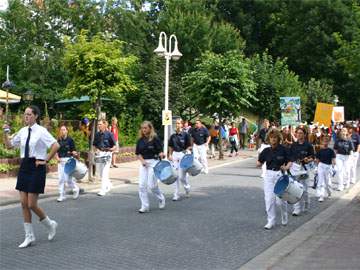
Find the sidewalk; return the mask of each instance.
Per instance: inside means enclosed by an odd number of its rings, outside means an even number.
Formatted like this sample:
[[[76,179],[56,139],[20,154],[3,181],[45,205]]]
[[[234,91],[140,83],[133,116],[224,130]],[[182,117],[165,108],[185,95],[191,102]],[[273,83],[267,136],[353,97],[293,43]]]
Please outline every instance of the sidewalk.
[[[280,270],[295,270],[299,269],[314,270],[340,270],[360,269],[360,182],[358,176],[358,182],[341,196],[336,202],[309,221],[242,266],[239,270],[259,270],[263,269]]]
[[[110,179],[113,185],[113,189],[119,187],[125,184],[133,184],[138,183],[138,175],[139,161],[132,161],[134,162],[118,163],[118,168],[110,168]],[[16,181],[16,177],[0,178],[0,206],[8,205],[15,203],[19,203],[19,195],[17,190],[15,190]],[[224,152],[224,160],[212,159],[208,159],[209,167],[210,169],[225,164],[257,156],[257,151],[251,150],[239,150],[239,156],[235,157],[227,157],[228,152]],[[40,195],[40,198],[54,197],[58,196],[58,172],[47,174],[45,194]],[[92,182],[88,182],[86,175],[82,181],[78,183],[79,187],[87,193],[90,192],[98,192],[100,189],[100,181]]]

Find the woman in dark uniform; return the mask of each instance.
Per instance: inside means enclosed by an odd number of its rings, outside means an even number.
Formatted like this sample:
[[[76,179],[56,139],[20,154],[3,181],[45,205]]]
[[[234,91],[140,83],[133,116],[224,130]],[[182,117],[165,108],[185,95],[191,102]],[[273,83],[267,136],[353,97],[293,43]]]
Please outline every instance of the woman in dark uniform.
[[[139,173],[139,195],[141,202],[141,207],[138,211],[140,213],[144,213],[149,212],[149,208],[148,187],[159,201],[159,208],[161,209],[165,208],[165,197],[160,190],[158,184],[157,179],[155,179],[153,169],[157,162],[158,157],[164,157],[163,148],[162,144],[155,132],[152,123],[148,121],[144,121],[141,125],[141,128],[139,132],[139,138],[136,145],[136,153],[137,157],[140,162]]]
[[[38,206],[38,195],[44,193],[46,174],[46,163],[53,158],[59,148],[59,145],[54,137],[43,127],[38,124],[40,115],[40,111],[38,107],[34,106],[30,106],[26,108],[24,115],[24,121],[27,127],[24,127],[10,139],[6,131],[4,141],[8,148],[16,147],[20,147],[21,159],[20,169],[18,174],[16,188],[20,193],[20,198],[24,220],[25,240],[19,247],[22,248],[29,246],[36,241],[32,225],[32,211],[39,217],[40,221],[48,230],[48,240],[52,240],[56,233],[57,223],[46,215],[43,209]],[[4,130],[8,130],[9,126],[4,126]],[[49,154],[46,150],[50,148]]]
[[[310,143],[306,141],[307,134],[305,128],[301,127],[297,127],[296,132],[297,142],[294,142],[291,146],[292,161],[297,164],[296,168],[300,168],[301,171],[307,170],[305,165],[313,161],[315,156],[314,148]],[[309,209],[310,199],[308,193],[308,181],[309,175],[308,173],[298,177],[298,181],[302,184],[304,188],[304,192],[301,200],[294,205],[294,209],[292,215],[295,216],[301,215],[299,214]]]
[[[281,200],[275,196],[274,191],[274,187],[278,178],[282,175],[282,171],[286,171],[290,168],[292,163],[290,160],[291,157],[289,149],[281,145],[282,140],[282,136],[280,131],[275,128],[271,128],[268,132],[266,138],[266,143],[270,144],[270,147],[264,149],[260,154],[257,162],[257,166],[262,166],[266,161],[266,170],[264,178],[264,187],[265,203],[267,215],[267,224],[263,227],[268,230],[269,230],[275,226],[276,222],[276,210],[275,208],[276,204],[280,206],[281,214],[282,222],[281,220],[282,225],[286,226],[288,221],[287,206],[287,202]]]

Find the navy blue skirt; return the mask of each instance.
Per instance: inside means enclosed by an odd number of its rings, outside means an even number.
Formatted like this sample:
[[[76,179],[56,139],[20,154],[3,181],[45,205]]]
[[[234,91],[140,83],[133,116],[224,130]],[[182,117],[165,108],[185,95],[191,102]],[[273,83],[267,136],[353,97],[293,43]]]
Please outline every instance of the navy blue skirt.
[[[35,163],[36,160],[33,157],[28,159],[22,159],[17,179],[16,189],[23,192],[41,194],[39,193],[44,193],[45,184],[46,180],[46,165],[40,165],[36,166]]]

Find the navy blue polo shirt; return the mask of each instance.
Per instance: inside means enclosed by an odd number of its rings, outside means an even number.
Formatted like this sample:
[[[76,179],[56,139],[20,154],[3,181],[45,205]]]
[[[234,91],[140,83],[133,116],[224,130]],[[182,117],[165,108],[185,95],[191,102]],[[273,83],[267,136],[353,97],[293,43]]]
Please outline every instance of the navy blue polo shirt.
[[[158,137],[156,137],[149,141],[148,138],[141,138],[137,141],[135,154],[137,155],[141,155],[144,159],[157,159],[159,155],[163,150],[163,146],[162,143]]]
[[[337,150],[337,153],[343,155],[350,155],[350,153],[353,149],[354,150],[353,144],[351,140],[346,140],[340,139],[336,141],[334,145],[334,149]]]
[[[187,133],[183,131],[181,132],[172,134],[170,137],[169,142],[169,147],[171,147],[174,151],[179,152],[186,150],[189,146],[190,148],[191,142],[190,135]]]
[[[106,131],[102,132],[100,131],[96,133],[95,136],[94,140],[93,145],[100,150],[104,149],[113,148],[116,143],[113,135],[110,131]]]
[[[270,147],[266,148],[261,152],[259,156],[258,161],[262,163],[266,162],[266,168],[269,170],[279,171],[281,166],[287,164],[290,160],[291,162],[291,156],[290,149],[287,148],[282,145],[278,144],[275,148]]]
[[[262,143],[264,143],[266,139],[266,135],[268,131],[268,129],[266,128],[262,128],[259,133],[259,138],[261,139]]]
[[[316,157],[320,162],[325,164],[330,165],[332,164],[332,159],[336,157],[336,155],[333,149],[329,148],[322,148],[316,153]]]
[[[67,157],[71,157],[72,156],[71,153],[72,151],[76,151],[75,146],[75,144],[72,138],[68,136],[65,139],[63,138],[58,139],[58,144],[59,142],[60,147],[58,150],[58,156],[61,158]]]
[[[291,151],[292,161],[300,161],[307,157],[313,158],[314,156],[314,150],[313,145],[308,142],[305,141],[305,142],[301,144],[298,142],[296,142],[291,145]]]
[[[192,128],[190,132],[190,134],[193,139],[195,144],[197,145],[201,145],[207,142],[207,140],[210,135],[208,129],[204,127],[200,127],[202,128]]]
[[[358,146],[360,143],[360,138],[359,134],[355,133],[354,132],[351,136],[351,140],[353,144],[354,148],[354,151],[357,151]]]

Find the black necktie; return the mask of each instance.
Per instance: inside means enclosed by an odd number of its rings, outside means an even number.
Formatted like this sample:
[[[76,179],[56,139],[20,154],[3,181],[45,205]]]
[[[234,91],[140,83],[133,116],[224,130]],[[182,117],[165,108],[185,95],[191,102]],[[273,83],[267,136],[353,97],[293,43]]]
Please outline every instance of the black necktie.
[[[28,135],[25,146],[25,156],[23,157],[28,158],[29,158],[29,144],[31,133],[31,128],[29,128],[28,131]]]

